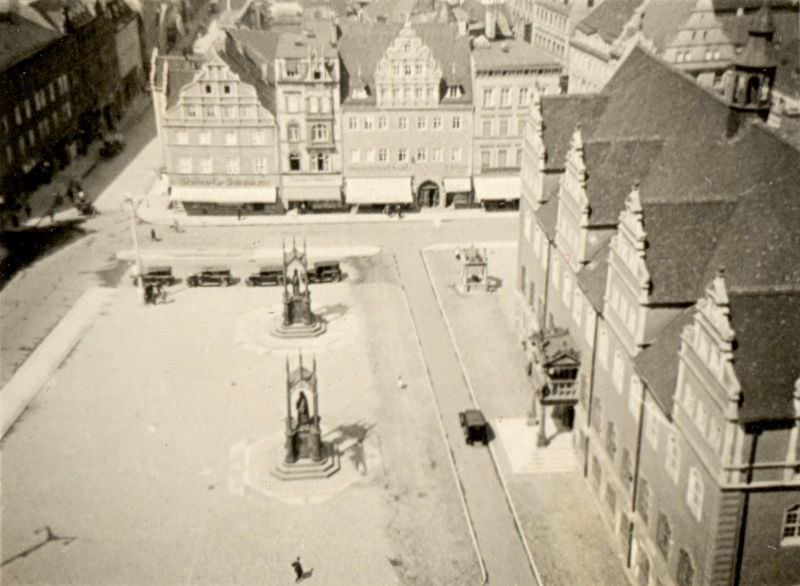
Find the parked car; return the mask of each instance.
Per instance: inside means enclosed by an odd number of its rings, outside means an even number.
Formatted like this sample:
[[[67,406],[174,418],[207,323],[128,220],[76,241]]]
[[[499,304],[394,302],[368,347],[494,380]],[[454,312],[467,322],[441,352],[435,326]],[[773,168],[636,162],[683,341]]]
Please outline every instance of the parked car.
[[[464,432],[466,443],[472,445],[475,441],[479,441],[486,445],[489,443],[489,434],[487,421],[481,411],[476,409],[470,409],[459,413],[459,422]]]
[[[231,273],[230,268],[218,266],[219,267],[204,267],[198,272],[188,277],[186,282],[189,287],[208,286],[229,286],[234,284],[235,280]]]
[[[171,266],[153,266],[145,269],[143,276],[142,277],[144,287],[151,284],[156,284],[164,286],[171,286],[177,283],[177,278],[173,275]],[[133,278],[134,285],[138,285],[138,278],[135,274]]]
[[[316,283],[340,281],[344,278],[338,261],[320,261],[314,263],[308,273],[309,282]]]
[[[264,266],[259,268],[259,271],[248,276],[244,283],[249,286],[261,286],[282,285],[284,281],[283,270],[283,266]]]
[[[104,139],[99,152],[103,158],[109,158],[113,157],[121,152],[125,145],[124,137],[120,134],[116,134],[105,137]]]

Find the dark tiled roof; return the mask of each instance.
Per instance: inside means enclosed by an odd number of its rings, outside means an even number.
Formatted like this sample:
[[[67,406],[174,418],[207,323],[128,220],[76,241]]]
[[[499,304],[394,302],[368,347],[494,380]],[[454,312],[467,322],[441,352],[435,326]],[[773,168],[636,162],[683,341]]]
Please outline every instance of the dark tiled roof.
[[[555,237],[555,231],[557,216],[557,210],[558,208],[556,199],[548,199],[545,203],[536,210],[536,216],[549,241],[554,241]]]
[[[577,279],[593,307],[602,314],[603,306],[603,301],[608,273],[608,244],[613,231],[607,231],[589,230],[590,238],[594,232],[601,232],[604,234],[598,238],[602,239],[602,245],[598,247],[591,259],[577,274]]]
[[[267,66],[267,80],[274,83],[274,61],[277,55],[277,49],[280,38],[284,33],[272,30],[259,30],[238,29],[229,31],[226,36],[233,41],[235,47],[231,47],[226,39],[227,50],[239,52],[259,67]]]
[[[795,417],[792,405],[792,396],[795,382],[800,376],[800,291],[780,293],[740,293],[729,291],[732,326],[735,334],[734,367],[742,388],[743,400],[740,409],[740,416],[745,423],[768,420],[789,420]]]
[[[706,266],[720,240],[735,204],[730,202],[681,203],[675,204],[648,204],[643,201],[646,238],[645,259],[652,283],[650,302],[654,304],[681,304],[694,303],[698,296]]]
[[[339,41],[339,52],[343,64],[345,81],[344,88],[345,103],[349,98],[349,80],[358,80],[358,74],[360,70],[360,81],[374,92],[374,73],[377,65],[401,30],[403,26],[393,23],[377,24],[349,23],[342,26],[342,35]],[[437,23],[419,23],[411,25],[414,32],[430,50],[441,69],[443,78],[451,85],[461,85],[465,93],[457,103],[472,103],[472,92],[469,41],[466,37],[458,37],[454,26]],[[374,93],[369,97],[369,102],[374,102]]]
[[[564,169],[564,158],[568,148],[570,139],[578,122],[582,123],[584,129],[601,116],[606,106],[607,98],[599,95],[570,95],[566,96],[542,96],[542,108],[544,123],[544,140],[546,152],[546,169]]]
[[[177,56],[165,56],[158,59],[160,63],[157,71],[161,72],[165,66],[167,69],[167,85],[166,90],[167,108],[170,108],[177,104],[182,89],[191,82],[197,74],[200,63],[196,61]],[[160,79],[156,80],[160,83]]]
[[[263,80],[261,71],[258,63],[256,63],[236,50],[234,39],[229,34],[226,39],[226,51],[220,53],[220,57],[239,78],[242,82],[254,87],[257,96],[262,106],[274,115],[276,114],[275,101],[275,86]]]
[[[663,140],[652,139],[622,139],[614,141],[604,141],[588,142],[584,144],[584,155],[587,172],[587,191],[590,207],[589,224],[595,226],[617,224],[620,211],[624,208],[625,199],[630,192],[634,183],[647,175],[650,165],[663,147]]]
[[[713,8],[715,12],[722,12],[729,11],[736,12],[739,8],[743,8],[747,10],[757,10],[764,4],[764,0],[712,0]],[[769,7],[773,9],[780,8],[788,8],[796,4],[796,0],[766,0]]]
[[[471,53],[477,71],[486,70],[495,71],[504,69],[511,70],[520,68],[550,66],[560,68],[559,62],[547,52],[530,44],[517,40],[511,39],[492,43],[487,46],[475,47]]]
[[[625,25],[631,18],[637,8],[645,0],[606,0],[597,6],[585,17],[578,23],[577,28],[586,34],[597,34],[609,44],[614,42],[621,34]]]
[[[0,69],[4,70],[14,64],[37,52],[61,36],[59,32],[27,18],[18,13],[10,15],[9,20],[0,20]],[[37,19],[37,14],[32,16]]]
[[[660,331],[653,343],[637,355],[634,360],[637,373],[650,390],[665,414],[671,414],[672,410],[679,363],[678,354],[681,345],[680,337],[684,327],[692,323],[695,310],[693,306],[682,311]]]

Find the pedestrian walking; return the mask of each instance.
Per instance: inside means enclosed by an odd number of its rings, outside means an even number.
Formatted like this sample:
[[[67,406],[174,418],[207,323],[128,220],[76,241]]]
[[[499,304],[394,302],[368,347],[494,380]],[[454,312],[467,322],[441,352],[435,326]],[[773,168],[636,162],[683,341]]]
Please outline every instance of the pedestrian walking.
[[[398,374],[397,379],[397,383],[398,389],[402,390],[406,388],[406,384],[402,376]]]
[[[150,232],[151,240],[156,242],[160,241],[160,239],[157,235],[155,229],[152,229],[152,227]]]
[[[291,565],[294,570],[296,577],[295,582],[299,582],[303,579],[304,575],[304,571],[300,561],[299,555],[294,562],[293,561]]]
[[[242,220],[243,212],[243,207],[241,206],[240,205],[237,209],[237,220],[241,221]]]

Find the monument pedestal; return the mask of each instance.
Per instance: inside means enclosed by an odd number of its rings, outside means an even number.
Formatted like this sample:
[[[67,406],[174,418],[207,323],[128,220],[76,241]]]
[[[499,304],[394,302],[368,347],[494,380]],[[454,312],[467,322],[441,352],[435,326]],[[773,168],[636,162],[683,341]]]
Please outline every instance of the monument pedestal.
[[[272,329],[272,334],[281,338],[304,338],[317,337],[326,332],[326,323],[321,319],[314,315],[314,320],[311,324],[301,323],[294,323],[289,325],[285,325],[283,320],[278,317]]]
[[[340,460],[332,445],[327,442],[320,442],[319,458],[318,462],[310,458],[299,458],[294,462],[287,462],[283,450],[276,450],[275,455],[276,462],[270,471],[273,476],[281,480],[308,480],[329,478],[340,470]]]

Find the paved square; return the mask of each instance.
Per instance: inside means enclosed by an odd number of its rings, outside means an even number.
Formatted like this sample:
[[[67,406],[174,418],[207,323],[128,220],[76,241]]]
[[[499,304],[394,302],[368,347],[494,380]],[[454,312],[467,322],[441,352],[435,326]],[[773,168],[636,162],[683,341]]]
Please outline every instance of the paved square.
[[[334,345],[316,347],[323,431],[342,449],[342,475],[325,490],[300,483],[293,495],[254,490],[242,482],[247,445],[281,440],[285,405],[285,369],[283,348],[261,353],[262,341],[240,320],[274,309],[279,302],[280,288],[187,289],[178,285],[169,304],[143,307],[134,288],[125,286],[3,441],[2,584],[293,584],[290,563],[298,554],[319,584],[477,584],[479,571],[433,411],[425,372],[391,258],[383,254],[345,265],[352,277],[341,283],[312,286],[312,307],[328,315],[341,336]],[[368,429],[363,455],[352,454],[352,433]],[[408,383],[404,390],[395,385],[398,374]]]

